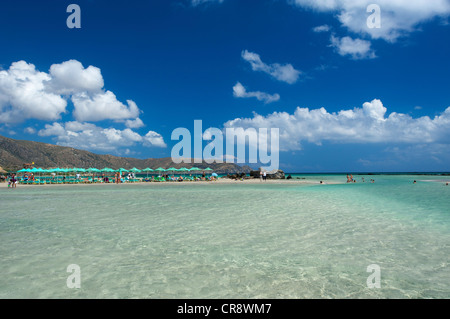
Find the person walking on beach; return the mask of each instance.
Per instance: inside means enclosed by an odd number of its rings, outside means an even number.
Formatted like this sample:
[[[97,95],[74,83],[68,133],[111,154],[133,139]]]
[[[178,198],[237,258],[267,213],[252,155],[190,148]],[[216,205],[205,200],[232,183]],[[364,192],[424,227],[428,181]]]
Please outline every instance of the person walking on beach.
[[[15,174],[13,173],[11,176],[10,182],[11,180],[11,186],[12,188],[16,188],[16,184],[17,182]]]
[[[267,179],[267,174],[265,170],[263,173],[263,180],[266,181]]]

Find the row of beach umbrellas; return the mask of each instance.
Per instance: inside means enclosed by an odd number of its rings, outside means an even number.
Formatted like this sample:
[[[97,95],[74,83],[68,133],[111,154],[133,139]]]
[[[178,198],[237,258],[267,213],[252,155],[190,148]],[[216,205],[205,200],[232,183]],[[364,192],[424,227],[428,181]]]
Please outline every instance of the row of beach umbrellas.
[[[34,168],[29,169],[27,167],[16,172],[18,173],[24,173],[28,172],[41,174],[44,173],[72,173],[70,172],[79,173],[96,173],[131,172],[136,173],[147,172],[147,177],[149,172],[180,172],[184,173],[191,172],[208,171],[206,172],[214,171],[210,168],[202,169],[195,167],[189,168],[180,168],[178,169],[173,167],[166,169],[160,167],[156,169],[146,168],[142,170],[135,168],[135,167],[129,170],[122,168],[115,170],[111,168],[106,167],[102,169],[92,168],[85,169],[83,168],[54,168],[50,169]]]

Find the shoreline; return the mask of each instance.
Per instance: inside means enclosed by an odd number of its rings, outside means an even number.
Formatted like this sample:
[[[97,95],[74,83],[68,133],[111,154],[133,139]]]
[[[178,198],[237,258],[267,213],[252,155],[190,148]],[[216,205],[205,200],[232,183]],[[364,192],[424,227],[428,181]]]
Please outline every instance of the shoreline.
[[[97,185],[108,186],[131,185],[151,185],[155,184],[166,185],[170,185],[177,184],[175,185],[208,184],[233,184],[237,183],[242,184],[262,184],[260,185],[269,184],[290,184],[311,185],[325,185],[342,184],[346,184],[345,182],[327,181],[323,181],[322,184],[318,181],[298,179],[292,179],[288,180],[284,179],[277,179],[262,181],[256,178],[252,179],[237,180],[225,178],[222,178],[215,181],[188,181],[178,182],[174,181],[158,182],[134,182],[115,184],[117,183],[84,183],[50,184],[39,184],[34,185],[30,184],[18,184],[17,186],[18,188],[27,187],[33,187],[37,188],[42,187],[80,186],[92,186]],[[8,188],[8,183],[6,182],[4,183],[0,183],[0,188]]]

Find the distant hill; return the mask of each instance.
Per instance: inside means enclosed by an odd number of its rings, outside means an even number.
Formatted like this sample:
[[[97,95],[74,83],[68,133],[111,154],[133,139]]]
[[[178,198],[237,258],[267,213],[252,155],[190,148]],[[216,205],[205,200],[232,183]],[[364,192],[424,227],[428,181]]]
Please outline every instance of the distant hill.
[[[209,164],[205,162],[192,164],[174,164],[170,158],[140,159],[107,155],[101,155],[82,150],[38,142],[22,140],[16,140],[0,136],[0,167],[6,170],[17,170],[23,168],[24,163],[30,163],[35,162],[34,166],[43,168],[58,167],[74,167],[87,168],[91,167],[100,168],[109,167],[114,169],[135,167],[141,169],[149,167],[153,169],[160,167],[166,168],[173,167],[177,168],[184,167],[189,168],[193,166],[201,168],[211,167],[217,174],[236,173],[249,173],[252,169],[246,165],[242,167],[233,163],[224,163],[220,164],[216,163]]]

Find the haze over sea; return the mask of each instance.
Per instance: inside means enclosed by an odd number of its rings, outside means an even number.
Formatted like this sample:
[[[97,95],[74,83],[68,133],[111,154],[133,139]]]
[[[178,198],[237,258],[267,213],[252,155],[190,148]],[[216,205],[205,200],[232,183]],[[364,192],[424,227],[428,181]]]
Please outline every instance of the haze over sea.
[[[269,182],[147,183],[124,185],[28,186],[15,189],[1,188],[0,245],[0,298],[450,298],[450,292],[450,186],[445,186],[450,176],[368,175],[355,177],[358,183],[346,184],[346,175],[293,175],[305,179],[279,182]],[[66,285],[69,264],[78,264],[81,270],[81,289],[69,289]],[[379,265],[381,270],[381,288],[368,288],[366,282],[369,275],[366,268],[372,264]],[[319,179],[329,184],[319,185]]]

